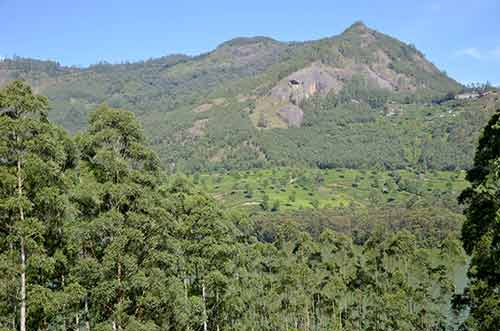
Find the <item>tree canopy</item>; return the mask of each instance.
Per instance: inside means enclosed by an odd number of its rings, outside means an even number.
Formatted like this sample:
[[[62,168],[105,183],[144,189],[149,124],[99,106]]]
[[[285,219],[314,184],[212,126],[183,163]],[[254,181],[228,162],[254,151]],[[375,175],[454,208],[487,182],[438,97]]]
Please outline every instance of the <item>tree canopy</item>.
[[[351,226],[349,231],[341,232],[327,222],[320,224],[284,217],[275,222],[271,217],[263,223],[237,209],[223,208],[216,199],[200,191],[184,176],[166,176],[155,153],[149,148],[142,128],[135,116],[127,110],[101,105],[89,115],[89,128],[73,138],[48,120],[46,98],[37,95],[23,82],[15,81],[0,91],[0,219],[0,330],[100,330],[124,331],[141,330],[249,330],[339,331],[386,330],[400,331],[447,330],[458,324],[450,316],[450,299],[455,292],[455,276],[465,263],[465,255],[445,219],[429,226],[429,214],[400,213],[384,224],[385,214],[364,216],[374,220]],[[477,326],[492,328],[498,315],[485,316],[484,306],[495,310],[497,290],[483,286],[495,284],[497,275],[488,266],[496,258],[497,222],[486,218],[496,216],[496,205],[497,161],[487,161],[497,156],[497,117],[485,130],[476,159],[477,166],[468,174],[473,186],[463,198],[481,197],[480,214],[476,214],[473,203],[466,209],[469,220],[464,229],[464,237],[479,242],[464,246],[473,256],[469,302],[477,302],[471,312]],[[264,210],[274,215],[280,215],[281,202],[267,197]],[[308,186],[322,184],[326,179],[319,175],[310,178],[303,174],[298,184]],[[320,215],[321,206],[317,201],[312,215]],[[486,229],[474,225],[476,221],[487,222]],[[246,194],[258,190],[247,183]],[[356,229],[364,229],[361,235],[353,234]],[[379,187],[378,179],[371,184]]]
[[[500,109],[492,117],[483,131],[477,148],[473,167],[467,172],[467,178],[471,186],[461,194],[460,199],[466,205],[465,214],[467,218],[463,226],[462,235],[463,244],[467,253],[472,256],[471,265],[468,273],[470,281],[465,297],[461,297],[462,303],[471,308],[471,314],[467,324],[472,330],[487,331],[497,330],[500,323],[500,267],[498,262],[500,258],[500,127]]]

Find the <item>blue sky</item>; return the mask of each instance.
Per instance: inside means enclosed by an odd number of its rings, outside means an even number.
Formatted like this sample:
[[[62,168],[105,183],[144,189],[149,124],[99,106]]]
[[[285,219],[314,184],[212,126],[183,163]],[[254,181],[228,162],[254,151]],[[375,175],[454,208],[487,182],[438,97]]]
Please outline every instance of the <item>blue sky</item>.
[[[0,0],[1,27],[0,40],[0,57],[9,57],[13,55],[56,60],[65,65],[76,65],[85,66],[100,61],[117,62],[150,58],[173,53],[197,54],[211,50],[223,41],[239,36],[266,35],[282,41],[317,39],[338,34],[355,21],[362,20],[370,27],[416,45],[431,61],[454,78],[462,82],[483,82],[487,80],[500,86],[500,0],[480,0],[470,1],[454,0],[387,1],[319,0],[313,1],[277,0],[217,1],[164,1],[63,0]]]

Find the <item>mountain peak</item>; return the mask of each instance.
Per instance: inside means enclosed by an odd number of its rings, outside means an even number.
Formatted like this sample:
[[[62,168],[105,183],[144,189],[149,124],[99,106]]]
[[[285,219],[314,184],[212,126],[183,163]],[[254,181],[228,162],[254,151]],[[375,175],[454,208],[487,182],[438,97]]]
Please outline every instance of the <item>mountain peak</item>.
[[[86,113],[93,105],[108,101],[112,106],[127,107],[140,110],[150,109],[153,115],[143,114],[144,121],[156,121],[163,112],[183,111],[187,107],[203,105],[207,107],[234,109],[242,107],[248,111],[252,125],[259,126],[259,119],[267,121],[266,128],[280,128],[300,126],[305,109],[300,108],[304,100],[314,95],[321,97],[340,94],[348,103],[351,99],[345,95],[376,95],[378,100],[398,100],[416,95],[415,100],[425,102],[458,90],[462,87],[441,72],[413,47],[366,26],[362,21],[356,21],[340,35],[313,41],[283,42],[260,36],[235,38],[220,44],[215,50],[193,57],[173,56],[132,63],[91,66],[82,70],[63,70],[52,63],[18,63],[0,62],[0,84],[20,77],[36,84],[41,94],[46,93],[53,102],[52,115],[74,132],[80,130],[85,124]],[[211,101],[219,96],[226,99],[224,105]],[[67,112],[68,104],[75,105],[75,111]],[[233,97],[243,101],[233,105]],[[108,95],[102,91],[111,91]]]
[[[351,26],[347,28],[344,32],[362,32],[371,31],[371,29],[367,27],[363,21],[359,20],[359,21],[354,22]]]

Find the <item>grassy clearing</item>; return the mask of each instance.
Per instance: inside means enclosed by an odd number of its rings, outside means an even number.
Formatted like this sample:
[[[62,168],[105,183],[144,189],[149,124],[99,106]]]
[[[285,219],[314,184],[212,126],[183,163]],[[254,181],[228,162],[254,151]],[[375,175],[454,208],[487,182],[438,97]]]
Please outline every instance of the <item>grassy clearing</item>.
[[[207,191],[229,208],[259,208],[266,211],[287,210],[298,210],[308,208],[329,208],[355,206],[360,208],[385,204],[392,204],[413,205],[424,202],[429,202],[438,197],[448,196],[454,199],[467,185],[464,179],[464,172],[457,172],[435,171],[422,174],[406,170],[386,171],[339,169],[320,170],[314,169],[276,168],[225,173],[198,174],[191,177],[194,184]]]

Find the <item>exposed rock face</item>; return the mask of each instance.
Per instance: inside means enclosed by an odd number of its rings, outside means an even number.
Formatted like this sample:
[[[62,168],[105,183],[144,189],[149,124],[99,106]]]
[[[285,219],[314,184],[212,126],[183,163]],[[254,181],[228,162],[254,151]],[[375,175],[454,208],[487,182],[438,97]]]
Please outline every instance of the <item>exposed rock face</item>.
[[[316,61],[307,67],[295,72],[283,79],[274,87],[270,91],[268,96],[262,98],[257,110],[266,112],[268,117],[274,110],[279,119],[285,123],[287,127],[301,127],[303,120],[303,110],[299,107],[303,101],[317,94],[324,96],[330,93],[337,93],[356,75],[364,77],[370,85],[381,88],[393,91],[398,90],[409,89],[408,85],[405,85],[405,78],[388,68],[388,57],[382,52],[378,55],[380,59],[377,63],[371,66],[364,64],[357,64],[352,62],[348,62],[341,68],[326,65]],[[275,122],[269,127],[282,127]]]
[[[325,96],[330,93],[335,94],[340,92],[351,83],[354,89],[382,89],[395,93],[411,93],[421,89],[440,89],[442,84],[454,89],[453,81],[446,77],[413,46],[405,44],[369,28],[361,22],[356,22],[339,36],[318,41],[304,56],[318,52],[319,56],[315,56],[302,68],[289,74],[269,89],[265,86],[267,93],[257,98],[255,111],[249,116],[256,127],[259,119],[266,119],[265,129],[275,128],[298,127],[302,125],[304,113],[301,108],[304,101],[315,95]],[[237,44],[245,49],[251,46],[255,49],[254,40],[240,40]],[[251,53],[245,52],[239,55],[247,56]],[[304,43],[305,48],[311,46]]]
[[[309,66],[290,75],[281,81],[270,91],[270,95],[279,99],[282,101],[289,102],[295,105],[299,105],[304,100],[318,93],[322,95],[325,95],[331,91],[338,92],[344,85],[343,81],[345,74],[342,69],[337,69],[326,66],[316,62]]]
[[[15,78],[26,79],[38,93],[46,94],[54,107],[50,117],[74,133],[85,126],[85,114],[101,102],[116,102],[137,111],[142,121],[151,125],[151,136],[163,136],[166,128],[172,128],[177,134],[186,136],[191,143],[212,127],[202,121],[194,123],[201,118],[207,118],[215,126],[212,120],[218,109],[239,110],[259,129],[298,127],[302,125],[305,114],[301,108],[305,100],[315,95],[337,94],[352,81],[354,89],[365,83],[367,88],[379,88],[396,92],[412,92],[421,90],[429,95],[442,94],[460,89],[460,85],[448,78],[431,63],[416,48],[369,28],[361,22],[357,22],[339,35],[318,40],[301,42],[280,42],[267,37],[236,38],[219,45],[215,50],[198,56],[175,55],[134,63],[116,64],[100,64],[86,68],[74,68],[64,67],[54,62],[20,58],[0,61],[0,85]],[[173,121],[157,121],[164,116],[177,116],[177,110],[183,109],[187,105],[194,105],[191,110],[194,119],[191,128],[170,126]],[[168,139],[158,139],[158,143],[172,147]],[[365,101],[351,99],[351,103]],[[265,126],[259,126],[259,122],[265,122]]]
[[[354,75],[358,75],[364,77],[370,85],[376,87],[393,91],[398,90],[406,90],[410,91],[416,88],[410,84],[407,84],[404,75],[399,74],[387,66],[389,62],[386,54],[380,52],[377,54],[379,61],[371,65],[354,63],[348,63],[341,68],[325,65],[318,62],[313,63],[309,66],[293,73],[279,82],[276,86],[271,89],[270,96],[275,97],[284,102],[289,102],[295,105],[299,105],[304,100],[316,94],[325,95],[331,92],[337,93],[351,80]]]
[[[279,110],[278,115],[287,123],[288,127],[300,127],[303,121],[303,113],[302,109],[295,105],[287,105]]]

